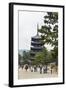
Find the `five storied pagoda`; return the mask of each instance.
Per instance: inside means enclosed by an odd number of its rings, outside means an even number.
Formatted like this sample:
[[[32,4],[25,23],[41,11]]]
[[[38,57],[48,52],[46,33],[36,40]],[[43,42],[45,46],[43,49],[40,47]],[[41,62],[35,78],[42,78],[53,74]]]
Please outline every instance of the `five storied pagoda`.
[[[40,37],[38,30],[39,30],[38,23],[37,25],[37,32],[36,36],[32,37],[31,39],[31,43],[30,54],[30,58],[31,56],[30,60],[32,61],[35,60],[35,55],[37,52],[41,52],[43,48],[43,45],[45,44],[43,44],[41,36]]]

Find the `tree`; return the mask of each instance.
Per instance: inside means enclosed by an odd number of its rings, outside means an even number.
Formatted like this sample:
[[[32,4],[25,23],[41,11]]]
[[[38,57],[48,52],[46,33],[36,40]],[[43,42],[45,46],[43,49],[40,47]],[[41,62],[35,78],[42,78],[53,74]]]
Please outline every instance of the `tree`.
[[[26,52],[27,51],[23,51],[23,64],[29,64],[30,55],[30,51]]]
[[[44,41],[44,45],[47,44],[51,44],[49,45],[53,46],[52,55],[53,53],[53,58],[54,60],[57,59],[58,55],[58,13],[56,12],[47,12],[47,13],[44,17],[44,25],[40,27],[42,28],[38,30],[41,34],[42,40]]]
[[[38,52],[40,53],[36,53],[35,57],[35,61],[34,59],[33,64],[38,65],[45,63],[42,61],[44,61],[44,57],[42,52]]]
[[[35,58],[36,59],[32,62],[37,65],[43,64],[41,65],[46,65],[51,62],[52,62],[52,56],[51,51],[48,51],[45,47],[42,52],[40,52],[36,53]]]
[[[52,54],[52,51],[48,51],[47,58],[47,63],[50,63],[54,61]]]
[[[22,57],[19,53],[18,55],[18,63],[21,67],[22,62],[21,64],[22,58]]]

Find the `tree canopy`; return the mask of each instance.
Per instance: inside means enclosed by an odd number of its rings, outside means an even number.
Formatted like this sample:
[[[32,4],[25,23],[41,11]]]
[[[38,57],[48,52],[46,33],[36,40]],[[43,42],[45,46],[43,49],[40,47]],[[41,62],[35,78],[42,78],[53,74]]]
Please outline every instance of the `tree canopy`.
[[[44,41],[44,46],[46,44],[50,44],[53,48],[52,53],[54,61],[56,58],[57,60],[58,54],[58,13],[56,12],[47,12],[45,16],[44,17],[44,25],[42,26],[41,27],[38,31],[41,33],[42,40]]]
[[[34,64],[41,65],[39,64],[45,65],[51,62],[52,62],[53,58],[52,60],[52,55],[51,51],[48,51],[45,47],[42,52],[40,52],[36,53],[35,57]]]

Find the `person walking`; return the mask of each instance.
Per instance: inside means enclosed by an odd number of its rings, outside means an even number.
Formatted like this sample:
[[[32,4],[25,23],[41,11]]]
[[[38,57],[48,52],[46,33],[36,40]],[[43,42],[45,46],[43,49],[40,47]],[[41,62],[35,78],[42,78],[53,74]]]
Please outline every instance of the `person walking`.
[[[35,64],[34,67],[34,72],[37,72],[37,68]]]
[[[28,68],[28,67],[27,63],[25,66],[26,72]]]
[[[40,74],[42,74],[42,65],[40,65]]]

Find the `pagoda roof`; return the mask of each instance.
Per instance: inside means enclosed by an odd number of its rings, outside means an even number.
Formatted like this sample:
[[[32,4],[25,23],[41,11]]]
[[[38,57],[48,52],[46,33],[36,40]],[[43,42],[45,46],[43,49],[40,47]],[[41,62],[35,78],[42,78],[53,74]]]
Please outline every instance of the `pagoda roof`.
[[[36,52],[32,51],[30,53],[31,56],[35,56]]]
[[[40,46],[42,47],[31,47],[31,50],[40,50],[44,47]]]
[[[39,45],[43,45],[43,42],[37,42],[31,41],[31,44],[34,45],[34,44]]]
[[[35,57],[31,57],[30,60],[35,60]]]
[[[34,39],[41,39],[41,36],[37,35],[32,37]]]

